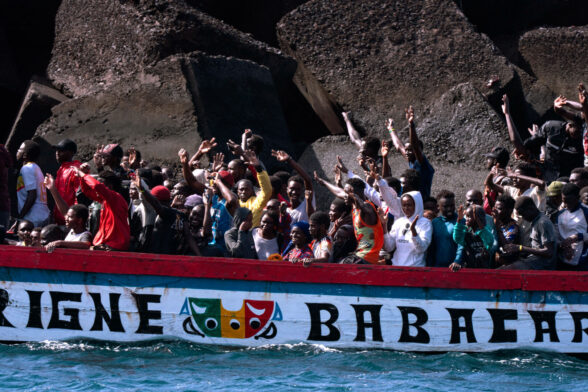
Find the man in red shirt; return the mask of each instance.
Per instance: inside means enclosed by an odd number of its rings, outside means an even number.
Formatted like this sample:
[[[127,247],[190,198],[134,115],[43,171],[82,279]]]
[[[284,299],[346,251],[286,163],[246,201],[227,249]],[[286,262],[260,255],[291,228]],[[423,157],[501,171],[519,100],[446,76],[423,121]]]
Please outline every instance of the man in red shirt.
[[[121,195],[116,190],[120,189],[120,178],[110,171],[104,171],[99,174],[99,180],[96,179],[82,170],[83,169],[89,171],[88,165],[82,165],[82,169],[73,166],[77,176],[81,179],[80,181],[81,189],[87,197],[101,204],[102,208],[100,215],[99,227],[93,241],[94,249],[99,250],[116,250],[123,251],[128,250],[130,238],[130,229],[127,217],[128,211],[128,204]]]
[[[76,198],[76,192],[80,184],[80,180],[73,167],[81,167],[81,162],[77,160],[73,160],[73,157],[77,151],[77,147],[76,143],[69,139],[63,139],[57,144],[52,146],[56,151],[56,159],[60,166],[57,172],[54,183],[59,193],[69,207],[77,203]],[[54,218],[56,223],[60,225],[64,225],[65,221],[63,216],[56,206],[54,209]]]

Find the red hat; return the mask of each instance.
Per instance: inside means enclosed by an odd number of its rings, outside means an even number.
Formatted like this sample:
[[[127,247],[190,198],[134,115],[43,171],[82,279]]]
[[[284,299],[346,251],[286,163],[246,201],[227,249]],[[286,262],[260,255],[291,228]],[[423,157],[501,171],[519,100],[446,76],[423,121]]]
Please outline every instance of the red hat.
[[[221,179],[226,186],[230,188],[232,188],[234,184],[234,179],[232,175],[229,171],[225,171],[223,170],[218,172]]]
[[[123,151],[119,144],[108,144],[102,149],[102,153],[104,154],[108,154],[119,158],[122,158],[123,154]]]
[[[151,194],[161,202],[166,202],[170,200],[171,198],[171,194],[169,190],[165,186],[159,185],[157,186],[156,186],[151,190]]]

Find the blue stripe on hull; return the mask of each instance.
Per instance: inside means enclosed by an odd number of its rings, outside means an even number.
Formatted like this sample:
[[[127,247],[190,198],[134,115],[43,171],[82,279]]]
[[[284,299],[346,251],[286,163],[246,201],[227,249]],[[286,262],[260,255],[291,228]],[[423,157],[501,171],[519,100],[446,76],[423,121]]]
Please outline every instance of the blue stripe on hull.
[[[570,292],[534,292],[518,290],[479,290],[378,286],[370,286],[335,284],[316,284],[271,282],[170,277],[147,275],[124,275],[26,269],[0,267],[0,282],[4,281],[58,284],[93,285],[99,286],[145,288],[150,287],[175,288],[272,293],[328,295],[356,297],[405,298],[420,300],[436,300],[477,301],[503,303],[564,304],[575,304],[584,305],[588,304],[588,293]]]

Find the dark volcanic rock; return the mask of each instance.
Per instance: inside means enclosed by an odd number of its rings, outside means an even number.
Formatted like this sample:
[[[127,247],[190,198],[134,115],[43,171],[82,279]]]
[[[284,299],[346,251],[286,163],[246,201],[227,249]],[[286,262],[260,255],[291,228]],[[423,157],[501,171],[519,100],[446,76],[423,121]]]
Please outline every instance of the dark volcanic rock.
[[[55,89],[33,81],[29,85],[27,92],[22,102],[21,106],[6,143],[7,149],[15,154],[21,143],[25,140],[32,138],[38,126],[51,117],[52,113],[51,108],[63,102],[68,100],[68,98]]]
[[[274,49],[188,5],[185,1],[143,0],[134,1],[114,0],[95,0],[89,3],[76,0],[63,0],[56,17],[56,35],[52,58],[48,68],[48,74],[56,86],[77,97],[104,89],[132,74],[140,72],[143,66],[150,65],[173,54],[186,53],[198,50],[209,53],[248,59],[267,66],[277,80],[290,80],[296,68],[295,62]]]
[[[483,95],[469,83],[464,83],[453,88],[441,96],[439,100],[432,105],[430,115],[422,121],[418,121],[418,112],[416,116],[417,133],[425,146],[425,152],[431,161],[463,164],[480,169],[484,168],[483,164],[486,159],[481,155],[486,153],[496,146],[511,147],[508,138],[508,133],[502,119],[487,102]]]
[[[183,146],[192,154],[202,138],[216,137],[221,147],[228,138],[239,138],[244,128],[250,127],[265,137],[269,148],[293,149],[269,70],[250,61],[200,54],[188,56],[173,56],[126,79],[121,80],[102,91],[68,101],[53,108],[53,117],[38,128],[37,134],[54,143],[65,137],[71,138],[79,144],[80,155],[86,159],[90,158],[97,144],[120,143],[125,149],[134,146],[141,151],[145,159],[177,163],[177,150]]]
[[[446,91],[458,83],[470,82],[481,91],[490,78],[500,79],[495,90],[490,91],[497,97],[500,93],[499,89],[512,81],[514,74],[512,67],[487,37],[477,33],[462,13],[451,0],[428,0],[408,1],[394,0],[338,1],[318,0],[304,4],[283,18],[278,25],[278,36],[282,49],[300,62],[296,78],[297,84],[332,133],[344,131],[338,116],[339,104],[343,109],[352,111],[358,127],[372,134],[382,132],[384,119],[390,116],[399,119],[405,106],[412,103],[420,113],[432,104]]]
[[[522,56],[535,76],[542,82],[557,93],[565,95],[571,99],[577,100],[577,84],[582,81],[588,84],[588,44],[588,26],[580,27],[542,28],[527,32],[520,38],[519,47]]]

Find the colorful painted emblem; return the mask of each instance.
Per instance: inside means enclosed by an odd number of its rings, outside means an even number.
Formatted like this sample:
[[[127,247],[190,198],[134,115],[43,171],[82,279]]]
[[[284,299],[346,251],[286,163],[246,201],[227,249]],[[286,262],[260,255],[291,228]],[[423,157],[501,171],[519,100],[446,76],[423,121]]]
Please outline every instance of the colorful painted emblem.
[[[185,301],[179,315],[186,314],[192,316],[185,319],[183,326],[185,332],[202,336],[223,338],[242,339],[253,337],[257,339],[261,338],[270,339],[276,336],[277,330],[273,321],[282,321],[282,313],[276,301],[258,300],[244,300],[240,310],[229,310],[224,307],[221,299],[207,298],[192,298],[188,297]]]

